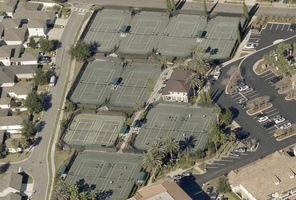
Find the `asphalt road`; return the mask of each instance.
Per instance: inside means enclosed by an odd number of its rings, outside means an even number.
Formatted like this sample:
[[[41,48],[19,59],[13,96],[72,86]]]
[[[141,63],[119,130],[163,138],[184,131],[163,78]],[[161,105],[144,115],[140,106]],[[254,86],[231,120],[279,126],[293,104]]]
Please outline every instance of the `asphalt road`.
[[[162,8],[166,8],[166,5],[164,0],[148,0],[150,1],[144,0],[111,0],[113,1],[107,0],[84,0],[83,3],[85,5],[99,4],[102,5],[115,5],[128,6],[139,7]],[[258,10],[257,11],[258,14],[283,14],[287,15],[288,14],[295,15],[295,10],[296,8],[286,7],[278,7],[264,6],[260,6]],[[219,12],[238,13],[242,13],[242,5],[232,4],[218,3],[218,5],[214,8],[214,12]],[[184,5],[182,9],[194,10],[198,10],[203,11],[203,2],[197,2],[187,1]],[[69,3],[75,4],[78,8],[81,1],[77,0],[68,0]],[[207,7],[209,11],[214,5],[214,3],[207,3]]]
[[[73,43],[75,34],[78,30],[84,16],[80,15],[76,12],[72,12],[67,25],[65,26],[63,34],[60,41],[62,46],[57,50],[56,65],[61,68],[56,70],[58,75],[57,83],[55,87],[50,88],[50,92],[51,100],[46,103],[47,111],[43,115],[41,120],[44,124],[44,126],[37,136],[40,140],[39,144],[35,146],[31,155],[28,159],[23,162],[10,165],[8,171],[18,171],[19,167],[20,167],[26,172],[30,174],[34,177],[34,187],[33,191],[36,191],[31,198],[34,200],[41,200],[46,199],[46,191],[48,184],[48,169],[47,158],[50,138],[54,128],[62,95],[63,90],[65,83],[67,72],[67,67],[69,63],[69,57],[67,53],[69,46]]]
[[[243,76],[248,84],[255,88],[260,94],[270,96],[273,107],[280,111],[281,114],[291,121],[291,123],[296,123],[294,111],[296,108],[296,100],[288,101],[284,100],[285,95],[280,95],[271,85],[260,76],[256,75],[253,71],[253,66],[257,60],[261,59],[266,54],[270,51],[276,49],[277,45],[273,45],[265,49],[260,50],[243,59],[234,62],[226,66],[222,70],[222,74],[218,81],[211,88],[211,93],[214,97],[214,101],[224,107],[232,108],[236,113],[235,121],[243,127],[243,129],[251,133],[251,137],[259,139],[260,143],[258,150],[255,152],[251,152],[238,159],[233,159],[229,164],[221,165],[217,168],[209,168],[206,174],[200,176],[196,176],[196,182],[200,185],[207,182],[212,179],[227,173],[232,170],[239,168],[249,163],[259,159],[260,157],[265,156],[283,148],[296,143],[296,137],[292,137],[288,139],[278,142],[274,138],[267,134],[265,129],[261,125],[246,114],[246,110],[243,110],[239,105],[232,101],[230,97],[224,93],[225,86],[221,84],[221,81],[227,77],[227,70],[232,66],[239,66]],[[284,42],[286,43],[296,43],[296,35],[291,39]]]

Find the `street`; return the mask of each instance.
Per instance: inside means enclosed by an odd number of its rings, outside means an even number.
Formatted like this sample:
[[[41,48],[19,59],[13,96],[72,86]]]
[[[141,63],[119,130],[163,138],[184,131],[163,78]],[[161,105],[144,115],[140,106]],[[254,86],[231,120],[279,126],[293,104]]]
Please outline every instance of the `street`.
[[[43,128],[36,137],[40,137],[40,142],[34,147],[31,155],[28,159],[23,162],[17,163],[16,164],[12,163],[9,167],[8,171],[18,171],[19,167],[27,173],[34,177],[34,186],[33,191],[36,191],[31,198],[34,200],[39,200],[46,199],[46,195],[48,183],[48,163],[47,163],[50,140],[53,132],[58,112],[60,102],[61,102],[63,93],[63,89],[65,84],[67,73],[67,68],[69,64],[69,57],[67,51],[69,45],[73,43],[75,34],[78,30],[80,24],[84,16],[82,15],[78,15],[78,12],[72,12],[67,25],[65,26],[63,34],[61,38],[61,47],[57,51],[56,63],[59,69],[57,69],[59,75],[57,83],[55,87],[50,88],[50,94],[52,95],[52,99],[50,103],[51,107],[43,114],[41,121],[43,121],[45,124]]]

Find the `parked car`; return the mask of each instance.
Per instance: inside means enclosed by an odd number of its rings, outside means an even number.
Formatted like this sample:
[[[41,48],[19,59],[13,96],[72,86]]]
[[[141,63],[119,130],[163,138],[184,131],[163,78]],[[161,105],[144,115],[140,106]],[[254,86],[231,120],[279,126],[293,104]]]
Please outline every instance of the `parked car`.
[[[245,131],[240,131],[240,132],[236,134],[236,138],[239,140],[243,140],[248,138],[250,135],[250,133]]]
[[[174,181],[177,181],[182,179],[182,176],[178,174],[176,175],[174,175],[173,178]]]
[[[218,72],[217,70],[214,74],[213,78],[216,80],[218,80],[219,76],[220,78],[221,73],[220,69]]]
[[[256,121],[260,122],[263,122],[269,119],[269,117],[265,114],[260,114],[258,115],[257,116],[258,120]]]
[[[268,122],[263,125],[265,129],[267,129],[272,127],[276,124],[272,121],[270,122]]]
[[[242,147],[237,147],[239,148],[235,148],[234,151],[235,152],[243,153],[246,152],[246,148]]]
[[[242,86],[246,85],[245,79],[241,79],[237,80],[236,84],[238,85],[242,85]]]
[[[213,190],[213,187],[212,186],[208,186],[206,190],[207,195],[208,194],[211,194]]]
[[[290,29],[290,31],[295,31],[296,27],[296,24],[292,23],[294,24],[291,24]]]
[[[289,122],[287,123],[286,123],[279,128],[282,129],[286,129],[290,127],[291,127],[292,124]]]
[[[183,177],[187,177],[192,176],[192,173],[190,172],[184,172],[181,174]]]
[[[52,61],[51,57],[45,56],[44,56],[40,58],[40,63],[50,63]]]
[[[216,189],[214,188],[211,194],[211,199],[215,200],[216,199],[218,194]]]
[[[277,77],[273,77],[268,83],[270,84],[274,84],[280,81],[281,79],[282,81],[282,76],[275,76]]]
[[[284,122],[286,119],[284,117],[280,116],[279,117],[275,117],[274,120],[275,124],[278,124]]]
[[[240,157],[240,154],[236,152],[231,152],[230,151],[229,156],[234,157]]]
[[[222,200],[224,196],[223,194],[219,194],[217,198],[215,199],[218,200]]]
[[[238,91],[242,92],[248,89],[250,87],[247,85],[245,85],[240,87],[239,86]]]
[[[242,104],[248,101],[248,99],[246,98],[240,98],[238,101],[239,104]]]
[[[248,43],[243,47],[246,49],[255,49],[257,46],[257,44],[253,43]]]
[[[243,94],[247,94],[253,92],[255,89],[251,87],[250,87],[242,92]]]

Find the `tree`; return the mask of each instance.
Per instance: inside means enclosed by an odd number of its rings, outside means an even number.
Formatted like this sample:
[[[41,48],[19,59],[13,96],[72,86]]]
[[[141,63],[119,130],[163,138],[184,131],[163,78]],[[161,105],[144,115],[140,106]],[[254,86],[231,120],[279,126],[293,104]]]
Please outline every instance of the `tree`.
[[[243,14],[249,21],[250,18],[248,8],[246,4],[245,5],[245,1],[243,1]]]
[[[210,93],[210,92],[208,89],[206,92],[206,97],[205,95],[206,99],[206,104],[212,104],[212,99]]]
[[[18,149],[20,145],[20,141],[16,139],[12,139],[11,142],[12,147],[17,151],[17,149]]]
[[[68,52],[70,56],[71,60],[75,59],[80,62],[82,62],[91,55],[90,48],[89,50],[89,45],[85,42],[81,40],[80,40],[75,44],[77,45],[71,45],[69,50]]]
[[[231,132],[228,136],[228,140],[231,142],[235,141],[236,139],[236,134],[233,132]]]
[[[54,50],[54,42],[53,40],[49,40],[43,37],[42,38],[41,37],[39,41],[40,47],[40,49],[43,53],[50,52],[53,50]]]
[[[43,85],[47,83],[48,83],[46,75],[41,68],[37,68],[35,77],[34,78],[34,84],[37,85]]]
[[[199,159],[205,158],[206,155],[205,151],[201,150],[202,149],[197,149],[195,153],[196,157]]]
[[[20,142],[20,146],[24,149],[27,147],[29,143],[27,139],[25,138],[21,138],[19,144]]]
[[[196,87],[198,87],[197,74],[195,73],[191,73],[189,77],[185,79],[185,84],[187,85],[192,89],[194,97],[196,96]]]
[[[152,173],[151,174],[152,178],[155,179],[155,174],[158,167],[162,165],[162,161],[160,157],[155,156],[151,151],[146,152],[148,153],[144,153],[144,157],[142,161],[142,167],[146,170],[151,170]]]
[[[37,45],[37,44],[33,36],[32,35],[29,39],[28,47],[33,48],[31,49],[36,49]]]
[[[160,157],[158,158],[163,159],[167,153],[165,148],[162,142],[156,141],[154,141],[151,146],[149,150],[147,150],[157,157]]]
[[[227,126],[231,124],[233,119],[233,115],[232,111],[228,108],[227,108],[220,117],[221,120],[224,125],[225,123],[225,126]]]
[[[179,151],[180,147],[179,142],[174,138],[167,137],[166,139],[165,137],[164,144],[165,146],[163,147],[167,150],[165,151],[168,151],[170,155],[170,159],[173,159],[174,152],[175,152]]]
[[[223,176],[224,177],[220,177],[218,180],[218,191],[224,193],[231,192],[231,188],[227,178]]]
[[[193,58],[193,67],[192,65],[193,69],[191,69],[195,72],[199,73],[203,76],[204,76],[206,72],[210,69],[210,65],[209,60],[207,60],[195,55]]]
[[[28,93],[27,97],[24,102],[24,106],[27,107],[28,110],[30,114],[37,113],[41,112],[43,110],[43,106],[45,101],[43,96],[39,94],[38,95],[36,91],[31,91],[33,92]]]
[[[59,180],[56,185],[53,192],[53,196],[55,200],[69,200],[70,198],[70,194],[69,187],[63,180]]]
[[[220,145],[221,139],[221,134],[224,134],[217,124],[215,123],[210,123],[208,127],[208,131],[210,132],[209,141],[213,143],[214,143],[215,147],[215,151],[217,152],[218,148],[219,143]]]
[[[22,126],[24,127],[21,130],[22,135],[27,139],[35,135],[35,134],[37,130],[35,125],[32,121],[24,120]]]
[[[63,7],[62,10],[62,14],[65,15],[70,15],[71,11],[71,9],[66,7]]]
[[[200,103],[205,104],[206,102],[206,98],[205,94],[203,90],[202,89],[199,93],[200,101]]]

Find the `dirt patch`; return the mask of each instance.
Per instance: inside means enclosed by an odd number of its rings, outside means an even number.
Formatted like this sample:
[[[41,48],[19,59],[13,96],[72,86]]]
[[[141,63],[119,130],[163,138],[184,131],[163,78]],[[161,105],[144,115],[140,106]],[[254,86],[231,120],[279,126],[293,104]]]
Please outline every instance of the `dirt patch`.
[[[242,77],[240,73],[239,72],[235,72],[230,78],[230,79],[226,88],[226,93],[228,93],[234,89],[236,84],[238,80],[242,79]]]

